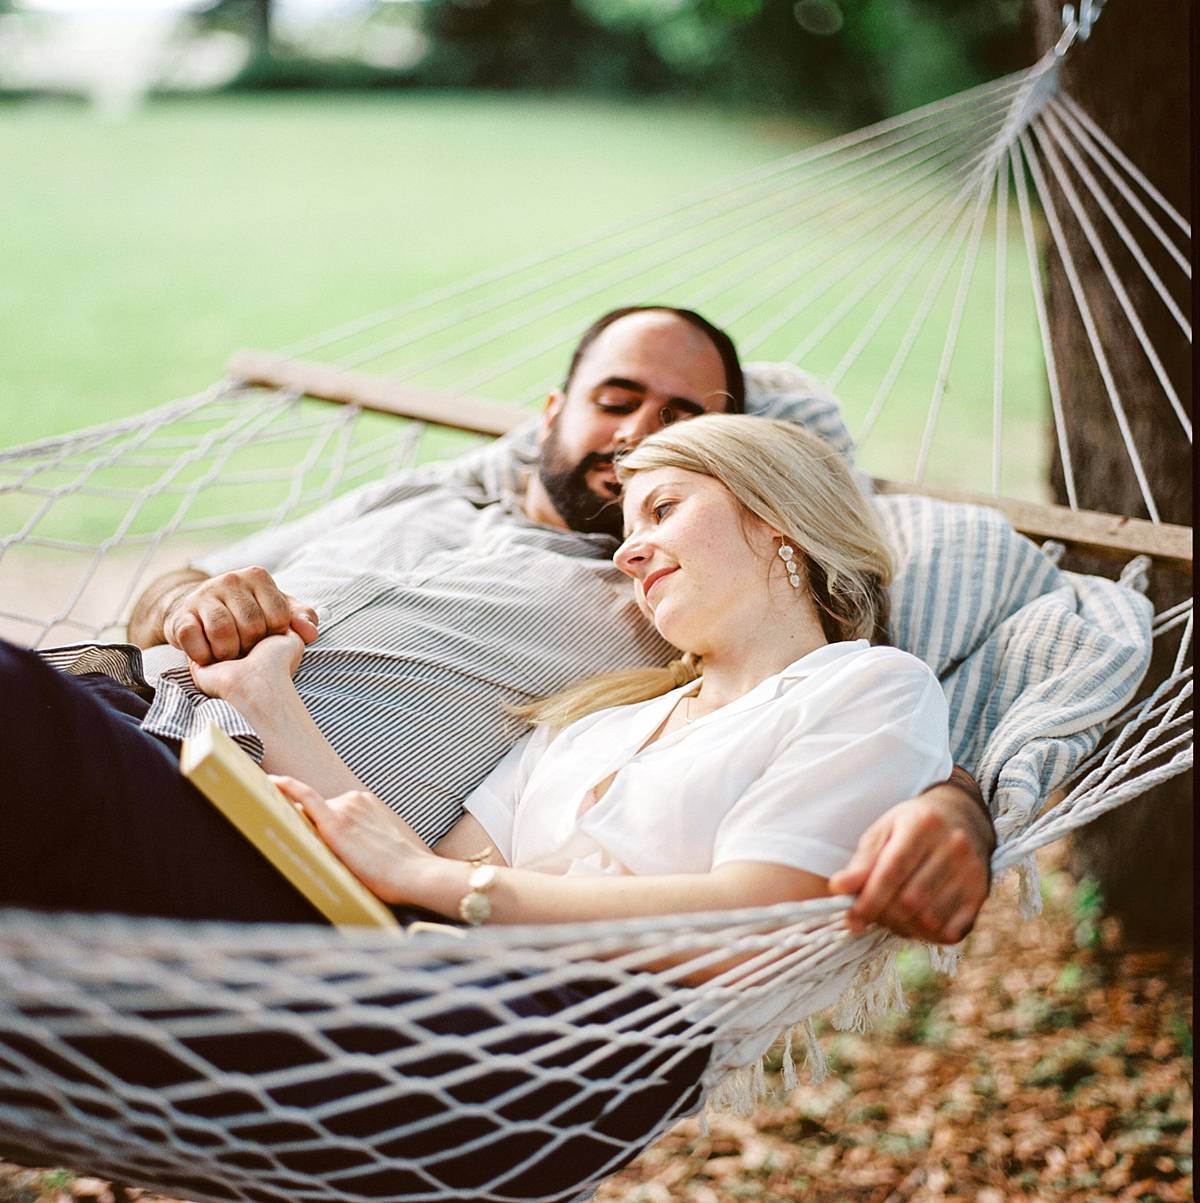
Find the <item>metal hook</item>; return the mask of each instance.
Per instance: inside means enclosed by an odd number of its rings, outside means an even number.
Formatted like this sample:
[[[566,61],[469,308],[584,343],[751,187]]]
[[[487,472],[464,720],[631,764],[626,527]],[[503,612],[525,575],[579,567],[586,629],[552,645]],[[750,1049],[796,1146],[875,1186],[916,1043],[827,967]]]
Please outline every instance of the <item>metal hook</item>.
[[[1074,3],[1064,3],[1062,10],[1063,30],[1058,42],[1052,53],[1061,58],[1071,46],[1076,39],[1085,40],[1089,38],[1093,26],[1106,0],[1081,0],[1078,12]]]

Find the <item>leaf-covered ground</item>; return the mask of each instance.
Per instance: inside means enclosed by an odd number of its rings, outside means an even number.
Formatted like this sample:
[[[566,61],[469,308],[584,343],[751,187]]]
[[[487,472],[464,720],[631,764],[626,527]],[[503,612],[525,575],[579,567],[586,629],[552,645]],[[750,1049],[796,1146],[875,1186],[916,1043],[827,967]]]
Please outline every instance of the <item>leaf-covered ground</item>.
[[[1190,1200],[1192,1196],[1191,1044],[1192,956],[1122,950],[1115,920],[1096,920],[1094,892],[1078,889],[1051,857],[1044,860],[1044,916],[1025,924],[1017,922],[1011,883],[1003,881],[982,915],[956,979],[935,976],[914,957],[906,973],[909,1009],[865,1036],[823,1032],[823,1042],[833,1072],[820,1087],[805,1086],[762,1107],[750,1119],[711,1118],[707,1138],[694,1120],[680,1126],[597,1194],[597,1201],[720,1203],[731,1200],[881,1203],[927,1200],[1017,1201]]]
[[[683,1123],[597,1194],[596,1203],[715,1203],[745,1199],[763,1203],[894,1203],[931,1200],[1007,1203],[1020,1200],[1077,1203],[1105,1200],[1192,1200],[1191,1028],[1193,963],[1190,954],[1122,949],[1115,921],[1096,919],[1094,894],[1076,887],[1050,856],[1043,861],[1045,913],[1034,922],[1017,923],[1010,882],[1002,883],[983,914],[957,978],[934,976],[915,955],[905,967],[910,1008],[865,1036],[823,1032],[832,1073],[822,1085],[779,1094],[749,1118],[712,1117],[705,1137],[697,1120]],[[89,1198],[101,1203],[165,1203],[157,1197],[57,1171],[28,1171],[0,1165],[0,1203],[60,1203]]]

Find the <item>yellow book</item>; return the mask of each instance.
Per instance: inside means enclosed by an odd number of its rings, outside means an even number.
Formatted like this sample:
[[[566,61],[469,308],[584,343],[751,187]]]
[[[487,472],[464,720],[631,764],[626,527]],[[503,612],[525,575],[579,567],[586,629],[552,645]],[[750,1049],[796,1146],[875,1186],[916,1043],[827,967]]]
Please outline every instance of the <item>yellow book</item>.
[[[181,771],[331,923],[340,926],[399,927],[396,916],[351,873],[319,836],[312,825],[273,784],[259,766],[219,728],[210,724],[202,733],[184,740],[181,755]]]

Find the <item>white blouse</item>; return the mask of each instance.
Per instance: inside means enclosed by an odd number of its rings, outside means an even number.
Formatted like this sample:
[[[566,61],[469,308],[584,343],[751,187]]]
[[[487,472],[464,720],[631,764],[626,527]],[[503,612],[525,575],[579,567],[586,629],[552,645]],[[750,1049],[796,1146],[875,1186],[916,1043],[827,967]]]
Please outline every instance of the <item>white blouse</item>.
[[[727,861],[758,861],[785,865],[826,877],[846,865],[864,831],[889,808],[947,777],[951,769],[946,701],[929,667],[904,651],[860,641],[831,644],[806,655],[738,699],[643,747],[682,697],[700,688],[696,681],[646,702],[601,710],[552,735],[540,727],[516,746],[465,802],[510,866],[563,874],[661,874],[706,872]],[[588,794],[615,771],[616,776],[594,805]]]

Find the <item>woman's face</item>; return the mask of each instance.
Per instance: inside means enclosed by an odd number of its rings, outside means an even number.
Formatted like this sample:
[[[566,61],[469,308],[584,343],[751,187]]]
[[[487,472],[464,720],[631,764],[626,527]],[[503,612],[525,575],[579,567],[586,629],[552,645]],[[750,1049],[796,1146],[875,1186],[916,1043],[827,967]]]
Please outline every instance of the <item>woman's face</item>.
[[[626,538],[614,556],[615,565],[633,579],[636,602],[668,643],[697,654],[745,635],[747,624],[762,620],[771,604],[766,583],[776,558],[777,536],[760,520],[744,512],[724,486],[707,476],[673,467],[636,472],[625,486],[622,500]]]

